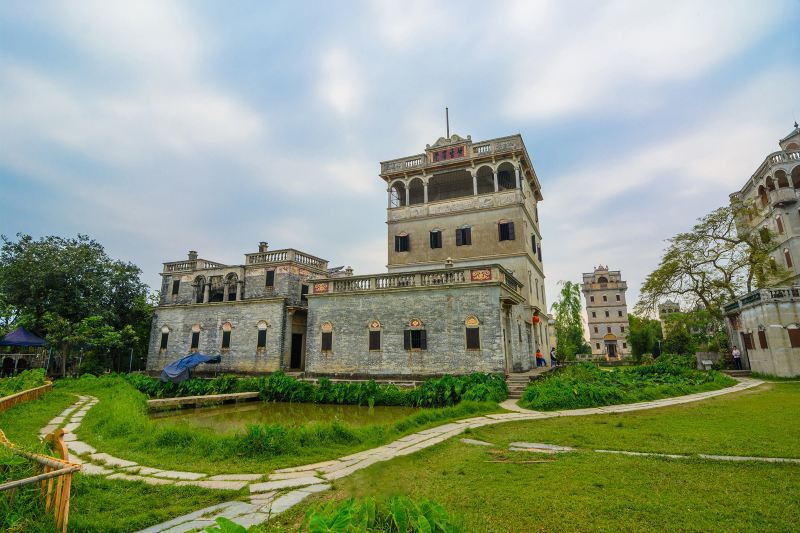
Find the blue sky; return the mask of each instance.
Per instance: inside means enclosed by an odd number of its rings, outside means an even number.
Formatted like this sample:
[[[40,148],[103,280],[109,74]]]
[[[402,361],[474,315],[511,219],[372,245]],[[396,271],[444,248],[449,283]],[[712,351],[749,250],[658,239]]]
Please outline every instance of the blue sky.
[[[385,189],[378,175],[379,161],[417,153],[444,134],[443,107],[450,107],[451,131],[477,140],[518,132],[523,135],[544,190],[540,211],[549,301],[554,300],[558,280],[574,280],[600,263],[622,270],[634,302],[644,276],[656,266],[666,239],[727,200],[727,195],[740,187],[800,116],[800,3],[796,1],[450,2],[117,2],[101,1],[0,2],[0,189],[3,199],[0,234],[88,234],[102,242],[112,256],[139,264],[148,283],[157,288],[162,261],[182,259],[190,248],[209,259],[237,264],[264,239],[274,248],[295,247],[366,274],[386,269]]]

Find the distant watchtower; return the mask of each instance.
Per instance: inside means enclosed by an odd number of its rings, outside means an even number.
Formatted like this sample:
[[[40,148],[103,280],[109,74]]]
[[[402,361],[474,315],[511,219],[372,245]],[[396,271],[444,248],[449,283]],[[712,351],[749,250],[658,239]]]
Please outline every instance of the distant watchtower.
[[[537,203],[542,200],[541,187],[522,139],[519,134],[478,142],[454,134],[447,138],[441,138],[419,154],[382,162],[380,175],[387,185],[388,269],[393,272],[407,272],[454,266],[460,267],[491,263],[497,263],[509,270],[525,286],[524,291],[531,313],[544,315],[547,309]]]
[[[627,283],[622,280],[620,271],[610,271],[607,266],[600,265],[591,273],[584,273],[582,289],[586,302],[591,347],[593,356],[605,356],[610,359],[614,359],[630,355],[630,350],[627,344],[628,319],[626,297]]]

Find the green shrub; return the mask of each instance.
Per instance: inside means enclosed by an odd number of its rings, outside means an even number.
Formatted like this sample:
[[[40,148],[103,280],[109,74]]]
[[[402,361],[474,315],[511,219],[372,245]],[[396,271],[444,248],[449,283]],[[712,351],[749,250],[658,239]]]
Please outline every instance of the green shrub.
[[[16,533],[32,531],[43,532],[56,532],[55,524],[52,513],[45,513],[45,503],[37,483],[17,488],[12,501],[9,496],[9,492],[0,492],[0,531]],[[8,448],[0,446],[0,484],[15,480],[24,479],[42,473],[40,467],[34,462],[24,457],[12,453]],[[44,449],[31,451],[42,453]]]
[[[698,371],[686,367],[687,359],[683,357],[665,357],[652,364],[634,367],[603,370],[588,362],[556,370],[553,374],[532,382],[526,389],[520,402],[525,407],[540,410],[569,409],[639,402],[721,388],[735,384],[735,380],[715,371]]]
[[[375,499],[370,497],[360,501],[353,498],[338,502],[330,502],[309,510],[300,528],[300,532],[318,533],[335,531],[405,533],[409,532],[444,533],[459,532],[463,529],[456,525],[442,506],[429,500],[416,501],[404,496],[396,496],[387,502],[376,503]]]
[[[24,371],[13,377],[0,379],[0,397],[11,395],[22,391],[38,387],[44,385],[46,380],[44,369],[32,369]]]

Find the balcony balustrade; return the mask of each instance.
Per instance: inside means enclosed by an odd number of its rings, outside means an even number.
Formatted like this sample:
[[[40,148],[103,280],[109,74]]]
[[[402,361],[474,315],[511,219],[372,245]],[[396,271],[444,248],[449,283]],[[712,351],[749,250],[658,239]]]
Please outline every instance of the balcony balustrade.
[[[763,303],[776,302],[796,302],[800,303],[800,286],[795,286],[791,287],[776,287],[756,290],[749,293],[724,306],[724,309],[727,315],[742,309]]]

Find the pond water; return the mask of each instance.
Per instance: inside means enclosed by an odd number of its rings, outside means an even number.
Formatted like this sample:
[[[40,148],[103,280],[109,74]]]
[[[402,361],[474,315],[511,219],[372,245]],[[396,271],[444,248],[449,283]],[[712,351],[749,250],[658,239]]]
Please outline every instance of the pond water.
[[[150,414],[155,423],[177,423],[209,428],[219,431],[244,430],[249,424],[266,424],[296,425],[312,422],[330,422],[336,420],[351,426],[377,425],[395,422],[420,410],[412,407],[394,407],[378,406],[371,408],[367,406],[269,402],[249,402],[222,406],[193,408]]]

